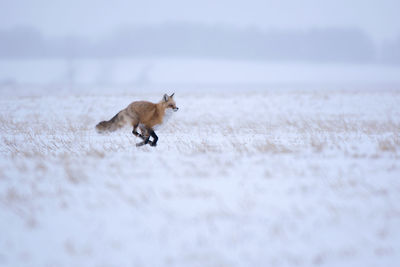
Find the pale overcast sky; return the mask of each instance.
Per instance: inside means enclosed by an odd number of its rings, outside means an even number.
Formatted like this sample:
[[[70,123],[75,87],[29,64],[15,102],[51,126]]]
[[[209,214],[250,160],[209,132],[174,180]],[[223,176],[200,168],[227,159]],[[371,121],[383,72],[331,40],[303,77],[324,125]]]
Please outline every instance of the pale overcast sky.
[[[143,24],[155,24],[170,21],[178,21],[213,24],[223,24],[229,26],[241,27],[254,26],[263,29],[303,29],[333,27],[354,27],[362,29],[379,42],[392,39],[400,35],[400,0],[292,0],[248,0],[242,1],[224,0],[220,1],[212,0],[193,1],[163,0],[143,0],[139,1],[127,0],[70,0],[66,1],[50,0],[0,0],[0,29],[10,29],[16,26],[33,26],[45,34],[56,35],[65,35],[76,34],[90,36],[101,36],[121,26]]]

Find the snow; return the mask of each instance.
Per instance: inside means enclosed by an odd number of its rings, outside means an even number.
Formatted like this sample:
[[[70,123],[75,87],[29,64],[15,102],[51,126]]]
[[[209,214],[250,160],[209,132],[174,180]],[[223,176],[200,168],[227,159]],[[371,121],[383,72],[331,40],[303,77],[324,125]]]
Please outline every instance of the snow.
[[[90,92],[77,86],[73,95],[50,91],[46,86],[36,87],[33,95],[26,87],[3,87],[0,103],[0,266],[315,266],[397,266],[400,259],[400,91],[378,87],[373,90],[310,89],[268,90],[219,90],[200,86],[199,91],[177,90],[175,98],[179,111],[172,114],[167,122],[157,129],[159,140],[157,147],[134,147],[140,140],[132,135],[129,127],[108,134],[98,135],[93,127],[101,120],[109,119],[132,101],[143,99],[155,102],[167,91],[138,91],[117,87],[114,93],[92,85]]]

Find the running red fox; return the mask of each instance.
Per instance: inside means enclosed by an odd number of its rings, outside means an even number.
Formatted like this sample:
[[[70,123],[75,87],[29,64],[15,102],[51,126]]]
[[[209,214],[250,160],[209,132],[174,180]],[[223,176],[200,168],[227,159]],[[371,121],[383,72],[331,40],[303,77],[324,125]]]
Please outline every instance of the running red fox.
[[[146,101],[137,101],[133,102],[126,108],[117,113],[113,118],[108,121],[103,121],[97,124],[96,128],[98,132],[110,131],[114,131],[128,123],[128,124],[133,126],[132,133],[136,136],[141,138],[144,141],[135,145],[138,146],[149,144],[153,147],[157,145],[158,138],[153,129],[154,126],[162,123],[166,109],[170,107],[174,111],[179,110],[173,98],[174,93],[169,96],[165,94],[159,103],[153,103]],[[135,130],[139,127],[142,133],[139,133]],[[150,142],[150,136],[154,138]]]

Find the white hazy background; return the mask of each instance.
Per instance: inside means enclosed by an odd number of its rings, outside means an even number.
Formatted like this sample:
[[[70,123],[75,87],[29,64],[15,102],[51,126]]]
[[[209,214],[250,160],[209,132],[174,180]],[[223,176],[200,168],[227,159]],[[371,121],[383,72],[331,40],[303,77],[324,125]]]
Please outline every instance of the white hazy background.
[[[7,86],[21,84],[66,84],[71,88],[78,84],[115,85],[129,85],[132,91],[154,87],[174,87],[204,84],[235,84],[258,85],[298,83],[382,83],[391,84],[399,82],[400,48],[400,20],[398,14],[400,3],[394,0],[374,1],[318,1],[314,0],[298,1],[224,1],[112,1],[52,1],[48,0],[30,1],[0,1],[0,85]]]

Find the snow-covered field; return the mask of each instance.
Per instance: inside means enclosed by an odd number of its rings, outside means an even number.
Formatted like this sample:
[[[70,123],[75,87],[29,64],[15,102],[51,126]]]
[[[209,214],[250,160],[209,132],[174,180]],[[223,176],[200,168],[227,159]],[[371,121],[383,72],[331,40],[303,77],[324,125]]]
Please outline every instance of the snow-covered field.
[[[0,103],[0,266],[292,266],[399,266],[400,255],[400,90],[374,90],[277,90],[226,92],[177,92],[175,98],[180,110],[156,131],[159,137],[158,147],[134,147],[139,140],[132,135],[130,127],[102,136],[94,131],[95,123],[109,118],[132,101],[142,99],[158,101],[164,92],[78,94],[71,96],[53,94],[30,96],[12,96],[13,89],[4,90]]]

